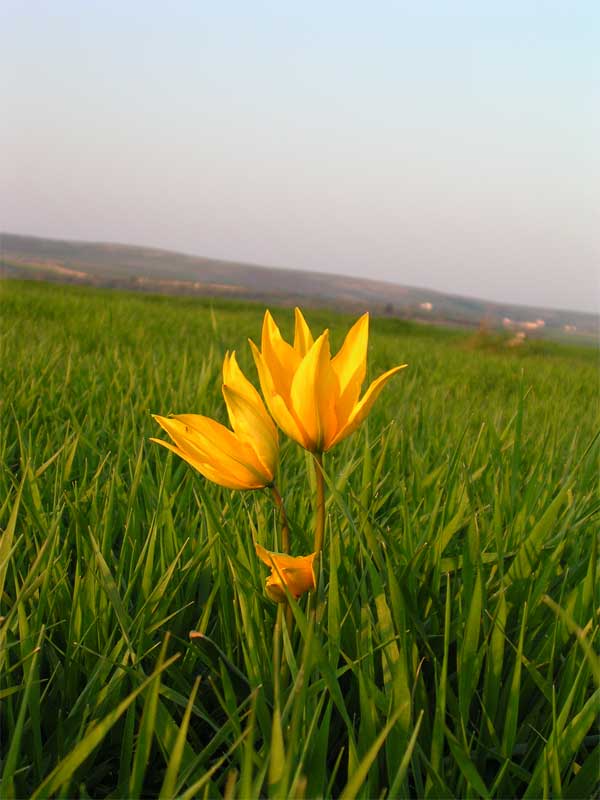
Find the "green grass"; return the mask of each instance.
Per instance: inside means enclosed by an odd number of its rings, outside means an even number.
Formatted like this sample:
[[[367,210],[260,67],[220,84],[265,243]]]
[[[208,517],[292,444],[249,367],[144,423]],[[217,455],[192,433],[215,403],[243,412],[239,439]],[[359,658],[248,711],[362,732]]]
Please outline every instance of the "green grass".
[[[258,340],[263,309],[252,305],[133,295],[6,281],[0,287],[1,314],[0,621],[0,797],[122,797],[591,797],[598,791],[600,683],[598,648],[598,352],[550,345],[509,350],[504,342],[386,320],[373,320],[369,357],[370,376],[405,360],[410,366],[386,387],[366,425],[325,457],[328,491],[323,600],[311,614],[305,597],[296,605],[291,638],[277,624],[277,609],[262,592],[267,571],[253,553],[252,538],[275,550],[279,521],[266,492],[235,493],[208,483],[180,460],[147,440],[160,432],[149,414],[196,411],[225,421],[219,381],[224,352],[236,348],[242,368],[255,381],[246,336]],[[280,482],[290,521],[293,554],[311,552],[314,487],[307,457],[296,444],[283,443]],[[352,320],[321,311],[306,315],[314,331],[329,326],[339,346]],[[292,313],[274,312],[289,335]],[[191,629],[205,634],[191,642]]]

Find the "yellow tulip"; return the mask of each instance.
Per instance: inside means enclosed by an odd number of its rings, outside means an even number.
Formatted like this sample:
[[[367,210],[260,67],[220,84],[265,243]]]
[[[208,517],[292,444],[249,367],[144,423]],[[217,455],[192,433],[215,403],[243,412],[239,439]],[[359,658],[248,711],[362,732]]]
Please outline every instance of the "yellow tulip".
[[[299,308],[295,308],[295,333],[293,346],[284,340],[269,311],[265,312],[260,350],[250,341],[264,397],[272,416],[283,431],[307,450],[316,453],[325,452],[355,431],[368,414],[387,381],[407,364],[392,368],[373,381],[361,399],[360,395],[366,372],[369,319],[368,313],[364,314],[349,331],[341,348],[335,357],[331,358],[328,329],[315,341]]]
[[[266,593],[275,602],[285,602],[287,598],[285,587],[296,600],[307,591],[313,591],[316,586],[313,564],[316,554],[296,557],[272,552],[255,543],[256,552],[261,561],[271,568],[271,573],[266,582]]]
[[[223,385],[222,390],[233,431],[207,417],[196,414],[183,414],[165,418],[154,414],[154,418],[173,440],[174,444],[158,439],[151,439],[176,453],[209,480],[231,489],[258,489],[272,484],[278,461],[279,447],[277,430],[265,407],[260,395],[244,375],[238,365],[234,353],[225,355],[223,367]]]

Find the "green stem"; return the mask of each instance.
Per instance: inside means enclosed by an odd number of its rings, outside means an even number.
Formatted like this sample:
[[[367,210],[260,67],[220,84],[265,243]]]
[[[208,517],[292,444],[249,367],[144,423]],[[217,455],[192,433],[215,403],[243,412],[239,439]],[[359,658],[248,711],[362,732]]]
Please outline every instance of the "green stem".
[[[311,610],[311,615],[318,625],[323,611],[323,591],[321,561],[322,561],[322,552],[324,541],[325,519],[325,485],[323,469],[323,453],[314,453],[314,463],[316,483],[316,504],[314,550],[316,554],[314,562],[314,568],[316,587],[316,596],[314,605]]]
[[[316,511],[315,528],[314,549],[319,559],[323,546],[325,522],[325,491],[323,469],[323,457],[322,453],[314,453],[316,485]]]
[[[289,528],[284,503],[277,488],[274,483],[271,487],[272,493],[275,503],[279,509],[281,524],[281,544],[282,552],[289,554]],[[285,621],[289,635],[291,638],[293,622],[293,614],[290,606],[286,603]],[[282,656],[282,671],[284,662]]]
[[[282,623],[283,615],[282,604],[278,604],[275,627],[273,634],[273,680],[274,704],[278,709],[280,696],[280,680],[281,672],[284,667],[284,663],[282,659]]]
[[[274,483],[271,487],[273,498],[280,512],[281,528],[281,544],[282,552],[288,554],[289,552],[289,530],[286,512],[283,501],[277,488]]]

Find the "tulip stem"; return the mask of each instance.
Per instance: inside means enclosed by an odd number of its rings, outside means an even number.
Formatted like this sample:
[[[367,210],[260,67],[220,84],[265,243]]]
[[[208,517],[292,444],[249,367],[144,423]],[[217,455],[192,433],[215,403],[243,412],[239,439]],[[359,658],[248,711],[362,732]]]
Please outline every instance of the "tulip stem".
[[[274,702],[275,708],[279,709],[280,689],[280,673],[283,668],[284,664],[282,657],[282,616],[283,616],[281,603],[279,604],[277,610],[276,622],[273,634],[273,684]]]
[[[314,453],[316,485],[316,513],[315,530],[314,549],[320,559],[320,554],[323,547],[325,522],[325,492],[323,468],[323,457],[322,453]]]
[[[275,484],[272,484],[271,489],[274,500],[280,512],[281,528],[281,551],[284,553],[289,553],[289,528],[284,504],[281,496]]]
[[[281,496],[275,484],[272,484],[271,489],[274,500],[280,512],[281,528],[281,544],[282,552],[289,554],[289,529],[285,507]],[[293,622],[293,614],[290,606],[287,604],[285,618],[288,634],[291,638]],[[282,670],[283,668],[283,660],[282,662]]]

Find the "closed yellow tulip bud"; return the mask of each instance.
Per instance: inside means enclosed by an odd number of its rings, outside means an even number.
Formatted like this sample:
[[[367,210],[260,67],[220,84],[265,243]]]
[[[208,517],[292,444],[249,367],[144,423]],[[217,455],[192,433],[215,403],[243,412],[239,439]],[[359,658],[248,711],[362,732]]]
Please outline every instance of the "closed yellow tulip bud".
[[[256,552],[261,561],[271,568],[271,573],[267,579],[265,589],[270,599],[277,603],[286,602],[286,588],[296,600],[307,591],[312,591],[316,588],[316,584],[313,564],[316,554],[296,557],[285,554],[275,553],[268,551],[256,542],[255,546]]]

